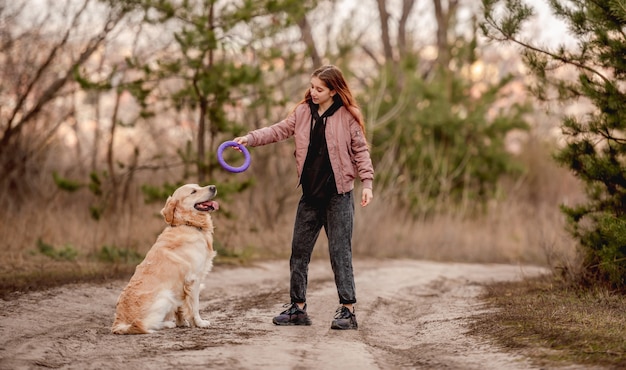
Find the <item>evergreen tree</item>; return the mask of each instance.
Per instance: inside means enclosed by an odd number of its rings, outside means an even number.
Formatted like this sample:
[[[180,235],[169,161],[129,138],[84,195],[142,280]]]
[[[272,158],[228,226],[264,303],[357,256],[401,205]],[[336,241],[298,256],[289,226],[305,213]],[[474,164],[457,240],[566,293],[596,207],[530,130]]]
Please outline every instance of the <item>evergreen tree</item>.
[[[383,73],[371,90],[384,93],[370,93],[364,107],[377,107],[379,111],[372,139],[372,156],[377,165],[377,180],[385,189],[395,189],[395,195],[417,217],[440,211],[458,211],[462,209],[471,213],[498,194],[498,182],[505,176],[521,172],[521,167],[505,146],[506,135],[514,130],[527,130],[528,126],[523,117],[528,108],[523,104],[514,104],[508,107],[497,108],[497,104],[503,96],[505,87],[513,81],[513,76],[506,76],[492,83],[471,77],[472,66],[477,62],[476,54],[478,49],[475,40],[459,37],[449,44],[450,59],[445,66],[439,63],[429,69],[424,68],[425,62],[419,60],[415,53],[407,53],[399,65],[403,78],[386,78],[391,72]],[[383,119],[392,115],[393,119]]]
[[[531,91],[541,100],[549,99],[553,93],[563,102],[589,101],[595,109],[583,116],[566,116],[562,122],[563,132],[568,142],[555,156],[559,163],[571,169],[586,185],[588,200],[582,205],[561,207],[567,216],[571,231],[581,244],[584,261],[583,277],[586,282],[606,283],[617,289],[626,290],[626,169],[625,165],[626,139],[626,2],[622,0],[547,0],[553,14],[567,25],[569,33],[577,40],[577,46],[568,48],[564,44],[552,49],[539,46],[523,39],[521,29],[536,12],[532,7],[520,0],[483,0],[485,22],[483,26],[484,33],[493,40],[515,43],[521,47],[523,59],[537,80]],[[575,70],[578,78],[565,78],[555,72],[565,67]]]

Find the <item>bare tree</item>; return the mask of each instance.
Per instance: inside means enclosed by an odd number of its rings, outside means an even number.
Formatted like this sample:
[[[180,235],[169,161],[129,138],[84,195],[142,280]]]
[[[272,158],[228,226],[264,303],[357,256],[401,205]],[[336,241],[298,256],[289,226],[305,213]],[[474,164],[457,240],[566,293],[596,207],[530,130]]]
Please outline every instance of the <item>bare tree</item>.
[[[42,13],[33,12],[32,6],[25,6],[28,1],[17,1],[0,8],[0,44],[4,57],[0,59],[0,68],[3,85],[0,95],[3,105],[0,115],[0,186],[16,195],[25,190],[23,185],[16,186],[31,167],[36,165],[33,153],[41,150],[63,121],[73,113],[72,104],[63,101],[76,86],[72,84],[74,74],[104,43],[108,36],[124,17],[124,13],[121,9],[102,7],[92,0],[78,0],[60,3],[51,1],[36,9]],[[101,11],[101,25],[90,24],[92,33],[85,35],[84,23],[90,12],[96,10]],[[50,111],[55,109],[61,113],[50,116]]]

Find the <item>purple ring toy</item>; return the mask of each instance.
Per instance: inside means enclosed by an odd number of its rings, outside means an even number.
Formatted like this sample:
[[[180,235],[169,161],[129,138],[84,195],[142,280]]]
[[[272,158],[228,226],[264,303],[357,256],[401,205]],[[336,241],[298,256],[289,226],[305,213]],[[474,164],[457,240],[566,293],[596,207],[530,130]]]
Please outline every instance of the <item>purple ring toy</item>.
[[[248,169],[250,165],[251,161],[250,153],[245,146],[234,141],[226,141],[221,144],[218,148],[217,153],[217,158],[220,165],[225,169],[231,172],[236,173],[242,172]],[[227,164],[223,158],[223,151],[228,147],[237,147],[244,154],[245,160],[243,164],[238,167],[234,167]]]

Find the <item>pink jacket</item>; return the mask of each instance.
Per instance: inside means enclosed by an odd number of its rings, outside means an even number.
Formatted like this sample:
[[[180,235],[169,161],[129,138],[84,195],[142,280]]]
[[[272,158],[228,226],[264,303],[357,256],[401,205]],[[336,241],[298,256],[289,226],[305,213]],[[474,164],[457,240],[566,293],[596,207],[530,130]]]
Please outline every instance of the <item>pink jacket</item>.
[[[372,189],[374,172],[366,140],[358,123],[348,110],[343,106],[327,119],[325,133],[331,165],[335,178],[338,193],[342,194],[351,191],[354,187],[354,180],[358,174],[364,188]],[[300,104],[287,118],[273,125],[252,131],[247,134],[248,145],[254,147],[281,141],[293,136],[295,140],[295,154],[298,176],[301,177],[310,139],[311,119],[310,107],[306,104]]]

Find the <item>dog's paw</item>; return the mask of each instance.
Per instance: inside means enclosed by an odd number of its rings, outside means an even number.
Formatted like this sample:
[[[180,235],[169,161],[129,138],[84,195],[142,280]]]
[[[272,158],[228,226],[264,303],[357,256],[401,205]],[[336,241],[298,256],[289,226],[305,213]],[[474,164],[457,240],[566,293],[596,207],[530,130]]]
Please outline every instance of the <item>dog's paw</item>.
[[[206,320],[200,319],[199,320],[195,320],[195,323],[197,327],[202,328],[208,328],[210,325],[210,321]]]
[[[163,324],[163,328],[171,329],[176,327],[176,325],[174,321],[164,321]]]

